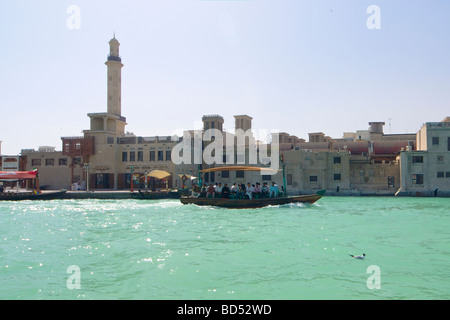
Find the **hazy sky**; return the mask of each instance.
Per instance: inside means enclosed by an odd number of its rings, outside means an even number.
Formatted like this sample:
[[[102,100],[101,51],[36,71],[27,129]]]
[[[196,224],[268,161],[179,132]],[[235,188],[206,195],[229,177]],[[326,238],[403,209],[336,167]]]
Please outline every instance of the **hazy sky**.
[[[176,129],[190,129],[206,114],[221,114],[225,120],[225,128],[234,129],[234,114],[252,115],[254,129],[276,129],[308,139],[308,132],[321,132],[336,138],[342,137],[343,132],[367,129],[369,121],[386,121],[385,133],[416,132],[424,122],[441,120],[450,114],[450,0],[260,0],[235,1],[191,0],[102,1],[62,0],[19,0],[0,2],[0,137],[3,154],[17,154],[23,149],[49,145],[61,150],[61,136],[81,136],[84,129],[89,129],[88,112],[106,112],[106,59],[109,52],[108,42],[115,33],[121,44],[120,53],[124,67],[122,71],[122,115],[127,118],[127,130],[140,136],[171,135]],[[372,4],[380,8],[380,19],[375,21],[367,10]],[[79,7],[79,21],[68,8],[73,5]],[[379,22],[380,29],[368,29],[367,19],[372,23]]]

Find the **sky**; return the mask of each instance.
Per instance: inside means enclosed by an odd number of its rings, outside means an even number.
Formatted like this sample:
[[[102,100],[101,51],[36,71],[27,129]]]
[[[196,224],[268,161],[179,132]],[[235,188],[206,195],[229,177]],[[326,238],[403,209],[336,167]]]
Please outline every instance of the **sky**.
[[[122,60],[122,115],[127,118],[126,130],[139,136],[170,135],[182,129],[193,129],[205,114],[219,114],[225,118],[224,128],[234,130],[234,115],[245,114],[253,116],[253,129],[286,132],[308,140],[308,132],[322,132],[334,138],[341,138],[344,132],[369,129],[368,121],[385,121],[384,133],[416,133],[425,122],[440,121],[450,114],[450,1],[442,0],[202,0],[95,0],[18,0],[0,2],[0,137],[3,155],[19,154],[22,149],[36,149],[40,146],[52,146],[61,151],[61,136],[81,136],[89,126],[88,112],[106,112],[106,59],[109,52],[109,40],[115,35],[119,41]],[[369,10],[374,4],[378,10]]]

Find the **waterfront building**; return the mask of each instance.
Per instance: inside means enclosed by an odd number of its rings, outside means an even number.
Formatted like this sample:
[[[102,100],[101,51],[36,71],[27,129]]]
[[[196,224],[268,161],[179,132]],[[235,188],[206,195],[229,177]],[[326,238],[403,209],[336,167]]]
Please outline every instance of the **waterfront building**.
[[[106,63],[107,69],[107,103],[106,112],[88,113],[89,129],[84,130],[82,136],[61,137],[62,151],[57,151],[51,147],[41,147],[37,150],[22,150],[22,170],[39,169],[41,185],[54,189],[105,189],[116,190],[135,189],[147,187],[151,190],[169,188],[179,188],[183,185],[193,186],[182,179],[183,175],[198,177],[201,169],[232,164],[243,165],[270,166],[266,162],[262,163],[261,150],[276,151],[283,155],[284,160],[286,184],[289,194],[306,193],[324,189],[331,195],[393,195],[398,189],[425,192],[439,188],[439,192],[448,190],[448,180],[450,176],[448,148],[450,149],[449,118],[440,123],[427,123],[417,134],[385,134],[383,130],[384,122],[369,122],[369,129],[343,133],[343,138],[333,138],[322,132],[308,133],[308,141],[283,131],[272,137],[272,141],[265,142],[257,141],[253,132],[251,116],[244,114],[234,116],[235,132],[229,132],[224,129],[224,118],[216,114],[202,116],[202,129],[185,131],[183,137],[161,136],[144,137],[126,131],[126,118],[122,115],[121,92],[122,58],[119,54],[120,43],[114,36],[109,42],[109,52]],[[274,182],[283,187],[283,176],[281,171],[271,175],[247,171],[224,171],[205,174],[202,182],[229,184]],[[216,139],[203,139],[199,148],[195,147],[194,137],[200,133],[201,139],[209,129],[215,129],[222,134],[223,151],[219,161],[208,163],[202,155]],[[172,151],[188,137],[192,140],[188,163],[174,163]],[[154,170],[162,170],[171,173],[170,177],[164,179],[148,178],[147,174]],[[256,162],[249,158],[254,146],[257,150]],[[271,142],[277,143],[277,150],[272,150]],[[243,141],[238,141],[239,134],[245,133]],[[233,149],[227,149],[228,141],[232,141]],[[244,154],[239,154],[238,150],[243,144]],[[416,156],[423,158],[421,166],[419,161]]]
[[[292,185],[291,190],[295,189],[299,192],[308,192],[317,190],[321,188],[327,189],[327,194],[346,195],[393,195],[400,186],[400,170],[397,158],[402,148],[415,148],[415,134],[385,134],[383,130],[384,122],[369,122],[369,129],[353,132],[344,132],[343,138],[332,138],[321,132],[308,133],[309,141],[285,133],[279,134],[280,150],[288,160],[286,172],[293,175],[288,178]]]
[[[30,171],[36,168],[39,173],[39,180],[40,188],[44,190],[49,189],[55,190],[62,189],[71,189],[71,184],[76,184],[80,186],[80,189],[84,179],[83,172],[78,164],[82,164],[82,159],[80,158],[71,159],[61,151],[56,151],[54,147],[46,146],[42,146],[37,149],[22,149],[21,154],[24,159],[24,170]]]
[[[450,196],[450,117],[447,117],[440,122],[428,122],[423,125],[416,135],[417,150],[405,149],[400,153],[401,172],[401,188],[397,195]]]

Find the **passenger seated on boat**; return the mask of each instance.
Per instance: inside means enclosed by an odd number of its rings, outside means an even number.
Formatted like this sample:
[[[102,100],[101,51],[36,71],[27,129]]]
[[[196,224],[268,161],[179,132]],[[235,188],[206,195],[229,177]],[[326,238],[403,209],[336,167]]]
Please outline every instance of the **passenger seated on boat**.
[[[215,186],[215,189],[216,197],[220,198],[221,196],[222,198],[222,190],[223,188],[220,182],[219,184]]]
[[[230,190],[227,184],[226,183],[222,189],[222,197],[228,199],[230,194]]]
[[[262,197],[269,197],[269,188],[267,184],[267,182],[264,182],[262,187],[261,189],[261,193]]]
[[[261,191],[262,193],[261,187],[258,181],[253,189],[253,196],[257,198],[259,198],[261,195]]]
[[[272,186],[270,188],[270,197],[278,197],[279,193],[279,189],[277,184],[274,182],[272,182]]]
[[[237,194],[237,193],[239,190],[238,185],[237,187],[236,183],[232,183],[234,184],[232,185],[230,190],[230,194]]]
[[[249,196],[247,197],[251,200],[252,199],[253,187],[249,184],[251,183],[248,183],[246,189],[246,194],[244,195]]]
[[[207,188],[206,184],[203,184],[200,191],[199,197],[204,198],[206,198],[207,192]]]
[[[0,185],[0,194],[3,193],[4,189],[3,185]]]
[[[246,191],[246,189],[245,184],[241,184],[239,188],[238,194],[238,198],[239,198],[243,199],[245,195]]]
[[[207,189],[207,195],[206,193],[207,198],[211,197],[214,198],[215,196],[215,190],[213,185],[211,184],[210,184]]]

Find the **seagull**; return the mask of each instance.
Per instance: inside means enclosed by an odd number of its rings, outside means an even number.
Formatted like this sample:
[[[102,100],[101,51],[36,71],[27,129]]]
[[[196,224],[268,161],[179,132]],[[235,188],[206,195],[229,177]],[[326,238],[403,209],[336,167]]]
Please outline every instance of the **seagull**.
[[[350,254],[350,256],[356,259],[358,259],[363,260],[365,257],[365,253],[361,254],[363,255],[354,255]]]

